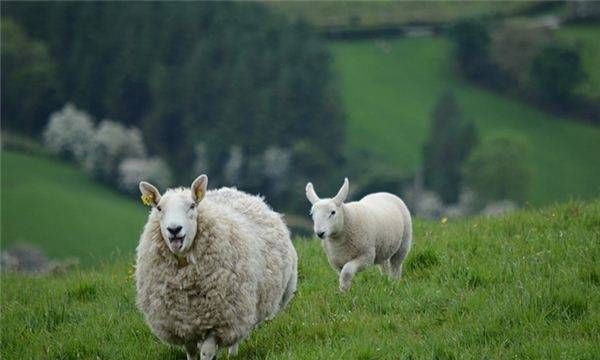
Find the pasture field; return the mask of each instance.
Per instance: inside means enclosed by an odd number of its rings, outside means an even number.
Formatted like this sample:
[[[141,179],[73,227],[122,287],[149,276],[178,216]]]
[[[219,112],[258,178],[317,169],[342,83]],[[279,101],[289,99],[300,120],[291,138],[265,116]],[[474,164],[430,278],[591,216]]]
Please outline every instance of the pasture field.
[[[408,257],[403,280],[397,284],[383,278],[375,267],[357,275],[349,292],[341,295],[337,290],[337,275],[329,267],[319,243],[313,240],[295,239],[299,255],[299,289],[290,306],[279,316],[258,328],[240,348],[239,359],[539,359],[597,359],[600,349],[600,200],[586,203],[573,202],[540,210],[530,210],[495,219],[479,218],[449,223],[416,222],[414,247]],[[135,306],[131,255],[108,260],[94,269],[77,269],[65,274],[39,278],[2,273],[0,353],[3,359],[184,359],[184,351],[161,343],[152,335]]]
[[[1,157],[1,247],[4,249],[18,243],[26,243],[38,246],[51,257],[78,257],[83,265],[95,264],[101,259],[123,252],[132,253],[135,247],[145,220],[146,209],[142,204],[126,198],[92,181],[83,173],[72,165],[53,159],[3,150]]]
[[[530,204],[541,205],[577,198],[587,199],[600,196],[600,169],[597,165],[597,156],[600,152],[600,128],[586,125],[569,119],[556,117],[537,110],[523,103],[465,83],[454,74],[451,62],[451,46],[447,40],[437,37],[424,37],[389,40],[372,40],[331,43],[337,73],[341,83],[342,100],[348,117],[347,134],[347,150],[350,154],[358,149],[364,149],[380,156],[402,172],[409,174],[420,165],[422,154],[422,145],[428,132],[432,110],[441,92],[448,89],[454,92],[465,119],[475,122],[482,138],[494,132],[509,132],[522,136],[529,144],[527,159],[532,169],[532,175],[529,198]]]
[[[328,1],[294,2],[286,2],[276,1],[265,3],[272,9],[292,19],[302,17],[319,28],[336,27],[345,27],[353,29],[367,28],[416,23],[439,23],[450,22],[469,17],[491,16],[512,14],[528,10],[534,7],[533,3],[483,1],[475,2],[442,2],[420,1],[360,1],[350,2]]]

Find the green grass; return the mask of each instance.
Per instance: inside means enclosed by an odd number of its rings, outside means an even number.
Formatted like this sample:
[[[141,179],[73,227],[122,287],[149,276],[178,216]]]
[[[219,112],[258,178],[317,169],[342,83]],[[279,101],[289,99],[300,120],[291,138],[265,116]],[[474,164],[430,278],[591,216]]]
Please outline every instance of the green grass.
[[[357,275],[349,293],[338,294],[336,274],[328,265],[318,242],[296,240],[299,257],[300,286],[296,296],[284,313],[257,329],[241,347],[238,359],[596,359],[600,349],[600,201],[586,203],[573,203],[551,208],[516,213],[505,218],[489,219],[483,218],[444,224],[416,222],[415,242],[405,267],[405,276],[399,284],[388,281],[374,268]],[[150,333],[135,305],[131,257],[90,270],[76,270],[64,275],[39,278],[3,274],[1,284],[1,313],[0,353],[4,359],[185,359],[184,351],[161,343]]]
[[[580,94],[588,98],[593,101],[600,101],[600,69],[597,64],[600,64],[600,42],[597,40],[600,39],[600,25],[577,25],[560,28],[557,32],[558,38],[573,45],[581,51],[583,66],[587,76],[580,86],[577,90]]]
[[[534,3],[480,1],[472,2],[444,1],[440,2],[422,1],[357,1],[351,2],[329,1],[318,1],[288,2],[277,1],[265,3],[272,9],[293,19],[302,17],[318,27],[348,27],[353,29],[414,23],[438,23],[455,21],[461,18],[511,14],[531,8]]]
[[[17,243],[28,243],[40,246],[50,257],[78,257],[83,264],[91,264],[121,251],[129,253],[133,251],[145,220],[145,209],[141,204],[125,198],[89,180],[83,173],[72,166],[47,158],[28,155],[2,150],[1,161],[2,178],[1,191],[1,245],[3,249]]]
[[[341,82],[342,98],[348,116],[347,139],[347,149],[349,154],[358,149],[366,149],[378,155],[403,172],[410,173],[421,163],[422,145],[427,134],[432,109],[440,93],[447,88],[453,90],[457,97],[465,118],[476,123],[482,136],[499,131],[507,131],[522,135],[529,142],[529,152],[527,157],[532,168],[532,179],[529,200],[532,204],[541,205],[576,198],[591,198],[600,195],[600,168],[596,157],[600,152],[600,128],[581,124],[570,119],[556,117],[537,110],[525,104],[464,83],[456,77],[450,63],[450,44],[442,38],[410,38],[387,41],[365,41],[332,43],[331,48],[335,56],[335,65]]]

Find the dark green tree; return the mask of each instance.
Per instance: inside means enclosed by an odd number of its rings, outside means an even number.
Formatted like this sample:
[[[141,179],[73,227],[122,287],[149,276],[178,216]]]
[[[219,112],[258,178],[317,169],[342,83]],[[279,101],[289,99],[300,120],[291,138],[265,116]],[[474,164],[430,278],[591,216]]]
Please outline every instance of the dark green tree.
[[[9,129],[27,134],[37,133],[47,121],[47,114],[57,106],[57,84],[55,80],[55,65],[48,52],[47,48],[44,43],[31,39],[26,35],[18,24],[7,18],[2,18],[1,31],[2,50],[1,55],[1,85],[2,99],[1,114],[3,126]]]
[[[526,200],[530,182],[531,170],[527,160],[527,144],[523,139],[509,134],[497,134],[484,139],[481,144],[474,149],[463,169],[465,184],[477,194],[478,201],[484,204],[490,201],[509,199],[521,203]]]
[[[557,45],[549,45],[540,51],[533,61],[531,67],[531,84],[535,92],[542,101],[565,107],[572,98],[574,88],[584,79],[584,73],[579,53],[575,50]]]
[[[461,167],[478,140],[478,135],[474,124],[463,120],[459,107],[452,93],[444,92],[433,109],[430,132],[423,149],[423,173],[424,185],[429,189],[437,192],[445,203],[453,203],[457,201],[462,185]]]
[[[489,65],[489,55],[490,37],[488,28],[481,20],[469,19],[456,23],[452,28],[450,34],[455,46],[455,55],[461,72],[468,78],[472,80],[484,80],[489,77],[490,66]]]

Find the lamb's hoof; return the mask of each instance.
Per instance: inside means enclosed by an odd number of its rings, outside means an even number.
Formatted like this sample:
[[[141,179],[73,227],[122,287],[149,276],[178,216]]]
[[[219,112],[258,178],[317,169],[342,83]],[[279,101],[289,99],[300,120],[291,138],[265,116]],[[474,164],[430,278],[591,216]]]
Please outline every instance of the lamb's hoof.
[[[229,357],[233,357],[237,355],[238,351],[238,344],[234,344],[228,348],[228,355]]]
[[[346,293],[350,288],[351,284],[349,283],[343,283],[345,284],[340,284],[339,289],[340,292],[342,293]]]

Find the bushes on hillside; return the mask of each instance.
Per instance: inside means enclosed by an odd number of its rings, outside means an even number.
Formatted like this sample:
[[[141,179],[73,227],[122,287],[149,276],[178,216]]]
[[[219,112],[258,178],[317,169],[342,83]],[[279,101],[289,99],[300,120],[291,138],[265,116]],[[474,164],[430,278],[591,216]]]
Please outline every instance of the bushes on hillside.
[[[440,98],[434,108],[429,136],[423,148],[423,174],[424,184],[427,189],[435,191],[445,203],[453,203],[457,201],[462,187],[461,168],[463,163],[467,158],[472,148],[478,142],[478,136],[474,124],[464,121],[455,99],[451,92],[445,92]]]
[[[531,67],[531,84],[534,91],[543,101],[556,105],[568,103],[573,97],[573,92],[576,87],[584,77],[583,69],[579,53],[574,49],[558,45],[549,45],[540,51],[533,60]]]
[[[171,185],[171,173],[165,162],[159,158],[127,158],[120,163],[118,171],[119,176],[118,187],[129,194],[138,194],[138,183],[143,180],[152,183],[160,189],[164,189]]]
[[[66,104],[62,109],[56,112],[52,113],[43,134],[44,143],[50,152],[63,158],[79,162],[83,162],[89,153],[89,143],[94,134],[94,126],[91,117],[86,113],[77,109],[71,104]]]
[[[527,160],[527,146],[524,139],[508,134],[497,134],[484,139],[480,145],[475,149],[464,166],[463,171],[466,186],[475,191],[479,203],[484,204],[501,200],[511,200],[522,204],[527,197],[531,171]]]
[[[102,181],[115,183],[118,176],[118,167],[123,160],[129,158],[142,158],[146,156],[146,151],[140,130],[135,128],[126,128],[122,125],[113,121],[107,120],[103,120],[99,125],[93,136],[90,140],[88,154],[85,160],[84,167],[92,176]]]

